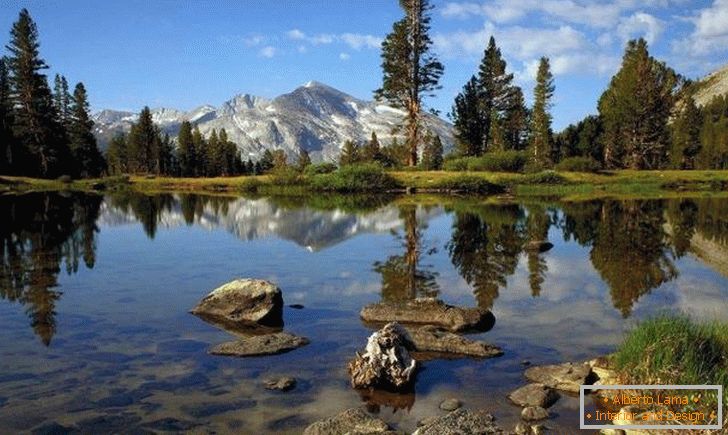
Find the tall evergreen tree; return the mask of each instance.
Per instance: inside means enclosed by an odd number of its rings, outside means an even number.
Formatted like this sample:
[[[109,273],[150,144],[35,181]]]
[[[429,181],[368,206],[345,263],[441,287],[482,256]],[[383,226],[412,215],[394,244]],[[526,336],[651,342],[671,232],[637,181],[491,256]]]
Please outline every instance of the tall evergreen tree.
[[[478,156],[482,154],[483,148],[483,139],[487,132],[486,118],[482,116],[478,77],[472,76],[470,80],[465,84],[461,92],[456,96],[450,116],[454,124],[457,149],[458,153],[464,156]]]
[[[354,141],[350,140],[346,140],[341,150],[339,161],[339,166],[344,166],[354,164],[360,161],[361,157],[359,147]]]
[[[13,123],[13,104],[12,104],[10,83],[7,65],[5,57],[0,57],[0,173],[12,173],[11,169],[14,163],[13,154],[16,149],[16,145],[12,130]]]
[[[609,86],[600,98],[598,106],[604,129],[602,140],[604,148],[604,163],[610,167],[628,167],[634,169],[652,169],[660,167],[666,161],[669,139],[668,120],[674,103],[675,89],[679,80],[678,75],[663,63],[650,56],[646,41],[641,39],[629,41],[623,58],[621,68],[611,80]]]
[[[438,89],[439,80],[445,68],[431,51],[432,40],[429,35],[431,6],[429,0],[400,0],[400,4],[405,14],[404,18],[394,23],[392,32],[386,37],[382,44],[382,60],[383,80],[382,87],[375,92],[376,98],[385,100],[394,106],[406,111],[407,144],[409,149],[408,165],[414,167],[417,163],[421,122],[422,97]]]
[[[431,170],[438,170],[442,169],[443,161],[443,146],[439,135],[434,135],[428,132],[425,137],[425,146],[423,152],[421,165],[424,169]]]
[[[190,122],[185,120],[181,124],[177,139],[178,145],[178,157],[181,175],[185,177],[191,177],[195,176],[196,159],[192,131],[192,126]]]
[[[69,92],[69,87],[66,79],[63,75],[56,74],[54,80],[53,105],[58,115],[58,118],[61,124],[68,130],[70,129],[70,120],[73,115],[71,106],[72,102],[72,98]]]
[[[362,147],[361,152],[361,160],[368,162],[381,161],[381,147],[378,139],[376,134],[373,130],[369,141]]]
[[[260,163],[256,169],[256,174],[262,174],[267,172],[273,169],[275,163],[274,160],[274,156],[270,149],[266,149],[258,163]]]
[[[121,133],[112,138],[106,152],[106,158],[109,174],[123,174],[129,172],[128,163],[127,138],[125,134]]]
[[[692,96],[688,95],[684,101],[684,106],[681,112],[674,120],[672,126],[672,143],[673,145],[671,154],[672,166],[678,169],[695,169],[695,159],[701,149],[700,133],[703,117]]]
[[[501,116],[496,110],[492,110],[489,117],[490,121],[489,130],[488,141],[486,144],[486,148],[489,152],[504,151],[506,148],[506,141]]]
[[[529,111],[526,107],[523,92],[520,87],[514,86],[511,96],[511,102],[508,109],[505,111],[503,119],[503,131],[505,139],[506,149],[521,150],[525,147],[528,133]]]
[[[300,171],[302,171],[311,164],[311,159],[309,154],[307,150],[300,146],[298,154],[297,166]]]
[[[12,26],[10,43],[6,47],[10,54],[8,58],[14,115],[14,133],[24,148],[30,158],[19,164],[19,172],[26,175],[39,175],[45,177],[58,175],[64,171],[63,160],[68,152],[66,145],[62,139],[63,133],[53,106],[51,92],[45,75],[40,72],[48,67],[40,57],[37,26],[26,9],[22,9],[17,20]]]
[[[89,105],[85,88],[82,83],[78,83],[75,87],[73,96],[66,110],[70,113],[67,123],[69,132],[70,147],[75,164],[78,169],[78,173],[83,177],[94,177],[98,176],[103,172],[105,165],[104,159],[97,145],[96,139],[93,133],[93,126],[94,124],[89,115]]]
[[[145,106],[140,113],[138,122],[132,126],[128,137],[128,170],[134,173],[159,173],[158,149],[160,144],[159,131],[153,122],[150,108]]]
[[[194,170],[194,174],[191,176],[205,176],[206,163],[207,159],[206,146],[206,142],[197,125],[194,129],[192,132],[192,154],[195,158],[193,166]]]
[[[545,57],[541,57],[536,79],[536,85],[534,91],[534,104],[531,116],[530,138],[529,143],[531,159],[534,164],[541,166],[546,166],[549,164],[551,155],[551,144],[552,140],[551,123],[552,118],[550,113],[551,101],[554,91],[553,76],[550,69],[549,59]]]
[[[498,113],[502,119],[505,113],[513,106],[514,92],[514,88],[512,84],[513,79],[513,75],[506,72],[506,62],[502,57],[500,49],[496,45],[495,38],[491,36],[479,68],[478,77],[480,100],[480,112],[483,119],[482,124],[485,128],[483,136],[481,140],[484,147],[491,141],[490,135],[494,133],[490,131],[491,121],[490,117],[493,112]]]

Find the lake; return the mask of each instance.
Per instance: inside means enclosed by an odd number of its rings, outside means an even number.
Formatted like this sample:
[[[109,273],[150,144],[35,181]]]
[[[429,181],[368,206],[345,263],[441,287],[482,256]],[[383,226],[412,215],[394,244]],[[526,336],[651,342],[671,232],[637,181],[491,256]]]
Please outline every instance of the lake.
[[[249,198],[189,195],[36,193],[0,196],[2,255],[0,282],[0,433],[69,428],[88,433],[186,431],[202,433],[299,433],[311,422],[363,404],[397,429],[412,431],[422,417],[443,414],[437,407],[444,398],[457,397],[468,409],[485,408],[508,430],[519,420],[520,408],[509,403],[505,395],[525,383],[523,361],[538,364],[587,360],[613,351],[628,330],[641,319],[665,311],[679,311],[699,319],[728,319],[728,200],[713,198],[564,202],[540,200],[492,200],[420,196],[376,197]],[[441,359],[424,362],[411,395],[361,394],[350,387],[345,366],[372,331],[358,317],[366,303],[402,301],[421,296],[437,297],[452,305],[490,308],[496,321],[490,330],[468,336],[502,347],[504,356],[490,359]],[[255,277],[274,281],[283,290],[285,330],[310,338],[311,344],[285,354],[254,358],[240,358],[208,355],[208,348],[231,339],[231,335],[187,313],[207,292],[237,277]],[[578,398],[565,395],[551,409],[553,416],[546,424],[559,434],[578,430]],[[286,393],[265,390],[261,381],[278,374],[297,377],[298,387]],[[523,249],[532,241],[549,241],[554,247],[544,252]]]

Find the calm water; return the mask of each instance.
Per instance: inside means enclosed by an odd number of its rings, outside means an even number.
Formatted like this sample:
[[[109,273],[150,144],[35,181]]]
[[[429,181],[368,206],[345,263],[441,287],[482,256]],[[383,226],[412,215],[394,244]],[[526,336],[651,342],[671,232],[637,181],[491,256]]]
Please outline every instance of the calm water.
[[[419,418],[437,414],[441,399],[457,396],[468,408],[488,408],[507,429],[513,427],[521,410],[504,400],[508,392],[524,383],[522,360],[536,364],[585,360],[611,351],[635,321],[663,310],[681,311],[699,318],[728,319],[728,199],[699,199],[562,203],[537,202],[490,204],[474,201],[440,203],[412,198],[314,198],[310,200],[225,198],[188,195],[147,196],[124,194],[102,197],[73,194],[0,195],[0,256],[0,433],[28,432],[54,423],[92,433],[162,431],[261,433],[298,433],[312,421],[364,403],[398,429],[412,430]],[[346,363],[371,332],[359,321],[358,312],[368,302],[402,300],[419,295],[436,296],[453,305],[491,307],[497,321],[490,331],[473,336],[503,347],[504,357],[486,360],[460,359],[425,362],[412,395],[363,398],[347,384]],[[304,310],[284,309],[285,330],[311,338],[311,345],[283,355],[244,359],[208,355],[205,350],[232,337],[187,313],[211,289],[236,277],[261,277],[280,284],[286,304],[304,304]],[[565,397],[552,408],[556,417],[547,424],[562,433],[577,430],[578,399]],[[269,392],[260,385],[263,377],[288,374],[299,379],[299,387],[288,393]],[[544,254],[522,250],[526,242],[548,240],[555,246]]]

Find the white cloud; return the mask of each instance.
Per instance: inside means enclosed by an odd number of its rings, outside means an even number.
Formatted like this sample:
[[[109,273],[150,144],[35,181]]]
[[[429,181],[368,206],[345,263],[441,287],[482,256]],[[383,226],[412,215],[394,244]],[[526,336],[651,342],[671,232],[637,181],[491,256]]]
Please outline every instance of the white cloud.
[[[714,0],[710,6],[698,11],[696,15],[690,19],[694,25],[694,31],[684,40],[675,42],[674,47],[676,51],[687,54],[691,56],[705,56],[717,52],[725,51],[728,46],[728,0]]]
[[[347,53],[343,52],[339,54],[339,59],[344,61],[349,60],[351,56]]]
[[[259,53],[262,56],[266,58],[270,58],[274,57],[277,51],[275,47],[271,46],[266,46],[261,49]]]
[[[286,33],[288,37],[293,40],[306,42],[311,45],[328,45],[336,42],[345,44],[356,51],[364,48],[369,49],[377,49],[381,46],[382,38],[373,35],[352,33],[334,34],[326,34],[308,35],[298,29],[292,29]]]
[[[644,37],[649,44],[653,44],[660,36],[664,29],[664,22],[661,20],[649,14],[642,12],[637,12],[630,16],[622,18],[617,28],[617,33],[624,42],[635,37]]]
[[[441,11],[441,15],[445,17],[463,19],[471,16],[486,15],[482,4],[470,3],[458,3],[453,2],[445,4]]]
[[[260,35],[254,35],[252,36],[244,37],[243,40],[243,44],[249,47],[252,47],[257,46],[261,44],[265,41],[264,37]]]

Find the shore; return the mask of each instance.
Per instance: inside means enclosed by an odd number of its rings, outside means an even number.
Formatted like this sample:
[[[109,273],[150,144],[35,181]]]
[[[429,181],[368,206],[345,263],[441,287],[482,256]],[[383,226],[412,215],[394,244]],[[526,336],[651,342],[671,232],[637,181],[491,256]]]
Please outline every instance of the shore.
[[[580,200],[604,197],[629,198],[662,198],[689,195],[728,195],[728,170],[664,171],[642,171],[620,170],[602,172],[597,174],[549,171],[545,173],[530,174],[482,172],[415,171],[398,171],[386,172],[399,184],[397,188],[384,191],[370,190],[357,193],[388,193],[407,192],[449,194],[474,193],[468,187],[479,182],[487,182],[496,188],[494,192],[521,197],[545,196],[568,200]],[[21,193],[37,191],[102,191],[126,189],[144,193],[185,192],[200,193],[248,193],[294,195],[306,195],[316,190],[305,183],[280,183],[271,175],[207,178],[183,178],[139,175],[77,180],[50,180],[22,177],[0,176],[0,193]]]

